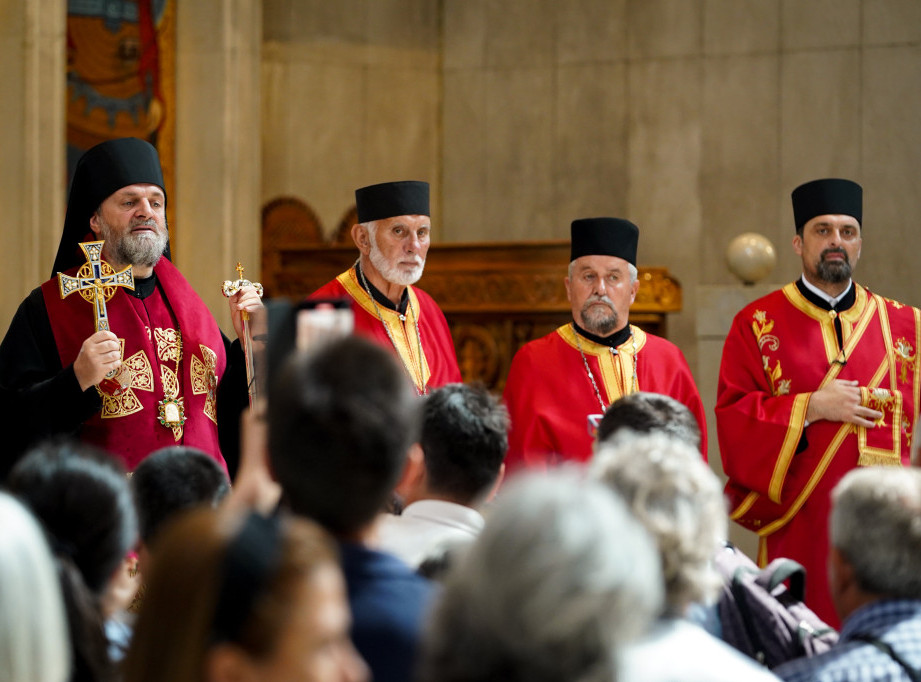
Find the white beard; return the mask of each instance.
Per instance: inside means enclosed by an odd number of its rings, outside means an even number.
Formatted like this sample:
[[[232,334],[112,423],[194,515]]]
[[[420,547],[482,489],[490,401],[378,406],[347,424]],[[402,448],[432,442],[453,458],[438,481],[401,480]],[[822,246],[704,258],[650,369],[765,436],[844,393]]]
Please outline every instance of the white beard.
[[[398,265],[392,264],[388,261],[376,244],[376,234],[371,240],[371,248],[369,257],[372,264],[378,271],[384,279],[391,283],[403,286],[415,284],[422,277],[424,266],[424,260],[418,256],[414,256],[417,264],[408,270]]]

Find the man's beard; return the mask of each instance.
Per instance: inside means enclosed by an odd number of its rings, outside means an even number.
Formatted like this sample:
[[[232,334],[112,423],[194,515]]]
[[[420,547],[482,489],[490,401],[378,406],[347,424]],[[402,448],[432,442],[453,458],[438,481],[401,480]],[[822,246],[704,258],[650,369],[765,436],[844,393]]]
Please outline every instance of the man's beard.
[[[100,230],[100,235],[106,242],[105,249],[109,258],[122,265],[143,266],[155,266],[166,249],[168,238],[168,232],[165,219],[162,230],[153,218],[140,222],[130,223],[128,232],[123,235],[116,234],[114,229],[97,213]],[[141,225],[153,227],[156,232],[134,232],[130,230]]]
[[[404,286],[415,284],[422,277],[425,260],[416,255],[412,256],[416,259],[417,264],[408,271],[397,264],[391,264],[378,247],[376,243],[376,235],[372,235],[371,244],[371,248],[369,257],[372,264],[378,271],[385,280],[393,284]]]
[[[618,315],[612,301],[606,296],[593,296],[586,301],[581,310],[581,318],[586,331],[604,337],[612,333],[617,329],[618,321]],[[604,303],[607,308],[594,305],[598,303]]]
[[[852,271],[848,255],[844,249],[838,248],[830,248],[823,251],[817,264],[816,269],[817,275],[819,279],[827,283],[836,284],[846,282],[851,278]],[[830,253],[839,253],[843,255],[843,260],[826,260],[825,256]]]

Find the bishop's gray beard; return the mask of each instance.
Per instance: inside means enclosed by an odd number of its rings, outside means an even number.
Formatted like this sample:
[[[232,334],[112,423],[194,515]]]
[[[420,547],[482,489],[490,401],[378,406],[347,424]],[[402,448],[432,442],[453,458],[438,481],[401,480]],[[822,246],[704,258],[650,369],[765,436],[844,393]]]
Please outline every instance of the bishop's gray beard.
[[[586,301],[581,310],[581,316],[584,327],[587,331],[602,337],[607,336],[617,329],[618,321],[618,316],[612,301],[605,295],[604,297],[593,297]],[[606,306],[595,306],[599,302],[604,303]]]
[[[132,223],[131,228],[142,225],[155,227],[156,233],[145,232],[137,233],[132,232],[122,235],[117,235],[112,227],[106,223],[102,216],[97,214],[101,235],[106,243],[105,247],[111,258],[121,264],[137,266],[155,266],[166,249],[168,238],[168,230],[165,219],[161,230],[154,219],[149,219],[141,223]]]
[[[844,249],[837,249],[833,248],[824,250],[821,254],[816,269],[818,277],[825,282],[835,284],[846,282],[851,278],[852,270],[849,260],[848,255]],[[825,256],[830,253],[839,253],[844,256],[843,260],[826,260]]]

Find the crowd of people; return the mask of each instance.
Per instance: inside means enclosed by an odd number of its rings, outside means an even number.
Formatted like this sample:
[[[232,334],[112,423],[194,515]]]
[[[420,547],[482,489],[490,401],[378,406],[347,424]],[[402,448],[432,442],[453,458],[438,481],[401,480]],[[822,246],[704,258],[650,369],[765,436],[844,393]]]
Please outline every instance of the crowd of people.
[[[237,340],[230,342],[170,260],[165,191],[156,149],[138,139],[106,141],[86,153],[77,166],[53,276],[23,301],[0,347],[0,402],[12,428],[0,465],[0,682],[494,681],[599,682],[921,679],[921,472],[909,461],[919,406],[921,311],[871,293],[850,277],[862,247],[862,189],[851,180],[816,180],[797,187],[792,196],[801,278],[738,312],[725,344],[715,411],[720,454],[728,479],[725,489],[708,464],[706,415],[690,369],[678,347],[629,323],[629,308],[637,294],[638,226],[621,218],[575,219],[566,288],[573,320],[517,351],[501,399],[482,386],[463,384],[447,322],[434,300],[414,285],[423,273],[431,232],[428,184],[416,181],[382,183],[356,190],[355,265],[309,297],[312,310],[347,301],[354,333],[331,329],[298,344],[296,326],[274,323],[255,286],[243,286],[228,299]],[[769,609],[810,613],[792,636],[773,621],[753,623],[740,591],[741,572],[721,573],[731,520],[759,534],[759,563],[792,558],[802,565],[768,585],[749,581]],[[729,635],[738,622],[786,645],[768,660]],[[261,356],[265,391],[253,392],[253,355]],[[811,647],[817,627],[834,635]]]

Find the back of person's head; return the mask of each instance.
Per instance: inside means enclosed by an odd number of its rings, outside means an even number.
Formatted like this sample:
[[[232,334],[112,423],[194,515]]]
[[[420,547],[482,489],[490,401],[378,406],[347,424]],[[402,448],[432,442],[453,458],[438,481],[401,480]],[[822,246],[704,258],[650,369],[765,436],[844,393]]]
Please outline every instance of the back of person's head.
[[[421,442],[424,456],[428,489],[462,504],[470,504],[486,492],[498,477],[507,448],[509,420],[506,408],[483,387],[460,384],[449,384],[431,392],[424,400]]]
[[[40,526],[28,511],[10,495],[0,492],[0,606],[0,682],[64,682],[70,673],[70,650],[61,591],[52,557]]]
[[[114,458],[92,447],[65,441],[42,443],[16,464],[7,480],[8,490],[21,499],[42,524],[57,562],[67,614],[74,657],[74,680],[106,679],[112,672],[102,625],[101,600],[122,560],[136,541],[137,527],[135,508],[124,469]]]
[[[625,430],[630,430],[641,434],[662,432],[699,448],[701,437],[699,425],[692,412],[683,404],[669,396],[650,392],[636,392],[617,399],[608,407],[597,429],[596,442],[600,444],[610,440]]]
[[[855,469],[846,474],[832,491],[832,510],[829,523],[830,542],[851,566],[858,586],[865,593],[898,599],[921,599],[921,470],[914,468],[892,467],[870,467]]]
[[[222,514],[212,509],[196,509],[168,524],[157,538],[147,594],[123,668],[125,682],[192,682],[249,679],[293,679],[292,660],[310,668],[298,671],[302,676],[314,672],[316,665],[324,666],[329,675],[296,679],[363,679],[364,667],[348,640],[348,607],[334,542],[319,526],[307,520],[289,516],[265,518],[253,513],[241,515]]]
[[[618,498],[598,483],[580,478],[574,471],[558,470],[553,476],[525,474],[512,481],[501,493],[480,536],[447,574],[443,596],[436,608],[424,642],[419,680],[423,682],[482,682],[490,680],[541,682],[615,680],[617,646],[641,633],[661,608],[662,586],[658,559],[652,541]]]
[[[721,581],[712,564],[713,555],[724,544],[728,530],[728,519],[721,487],[718,479],[693,446],[664,434],[659,433],[646,435],[624,434],[601,447],[590,464],[592,474],[622,496],[639,520],[656,540],[659,548],[665,582],[667,613],[681,616],[692,602],[707,602],[713,597]]]
[[[312,352],[293,354],[271,384],[268,403],[269,449],[272,470],[283,491],[283,499],[295,513],[313,518],[336,535],[351,535],[369,524],[384,507],[403,468],[410,445],[418,439],[420,403],[401,367],[387,350],[360,337],[348,337],[324,345]]]
[[[145,545],[149,545],[159,530],[170,517],[179,512],[199,506],[215,507],[229,492],[230,486],[226,474],[218,462],[201,450],[186,446],[173,446],[160,449],[152,453],[139,464],[132,475],[131,483],[137,507],[140,536]]]

